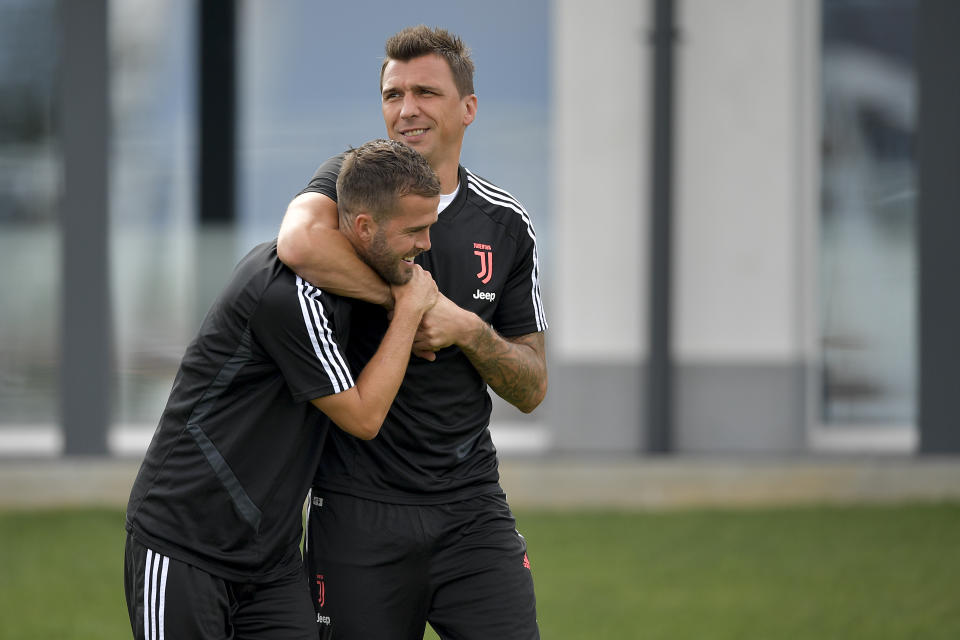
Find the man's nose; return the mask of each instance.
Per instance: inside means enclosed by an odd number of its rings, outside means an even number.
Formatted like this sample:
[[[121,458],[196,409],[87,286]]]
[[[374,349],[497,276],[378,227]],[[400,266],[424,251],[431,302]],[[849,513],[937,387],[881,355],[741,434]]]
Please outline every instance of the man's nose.
[[[417,115],[419,108],[418,103],[415,96],[409,93],[403,98],[401,113],[401,117],[408,118]]]
[[[417,240],[416,245],[417,248],[423,251],[427,251],[431,248],[431,244],[429,235],[429,231],[424,231],[421,235]]]

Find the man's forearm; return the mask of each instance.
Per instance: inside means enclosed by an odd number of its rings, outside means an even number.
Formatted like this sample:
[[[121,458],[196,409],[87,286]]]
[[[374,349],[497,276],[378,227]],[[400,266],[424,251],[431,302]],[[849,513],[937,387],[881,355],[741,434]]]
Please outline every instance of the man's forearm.
[[[284,253],[278,256],[301,277],[317,287],[334,294],[390,307],[392,298],[389,287],[367,264],[360,260],[352,246],[342,233],[336,230],[314,228],[310,231],[312,246],[322,246],[322,261],[316,251],[310,259],[303,259],[294,264],[286,263]]]
[[[371,411],[378,417],[374,421],[378,429],[386,416],[402,382],[410,356],[411,344],[422,313],[414,315],[397,312],[393,317],[379,347],[357,378],[356,389],[362,401],[370,405]]]
[[[376,352],[358,376],[355,386],[341,393],[313,399],[312,403],[342,429],[353,436],[366,440],[377,436],[402,381],[410,355],[410,348],[423,310],[417,310],[416,314],[396,312],[389,327]]]
[[[312,403],[342,429],[350,434],[363,439],[371,439],[377,435],[402,382],[410,356],[411,347],[423,314],[435,303],[438,294],[435,282],[419,266],[415,266],[410,280],[407,284],[392,288],[392,298],[399,294],[389,326],[376,352],[360,373],[354,386],[342,392],[313,399]]]
[[[544,333],[534,333],[512,338],[503,338],[487,323],[481,322],[474,337],[469,343],[460,345],[461,349],[493,391],[525,413],[533,411],[545,397],[547,386],[547,373],[544,352]]]
[[[339,230],[336,203],[325,196],[314,193],[306,193],[295,198],[288,207],[278,235],[278,258],[301,277],[317,287],[336,294],[390,307],[393,303],[390,287],[365,263],[359,258],[349,241]]]
[[[456,345],[465,354],[486,383],[501,397],[527,414],[536,408],[545,396],[547,387],[547,374],[543,332],[537,332],[504,339],[492,327],[476,314],[460,307],[441,294],[435,306],[423,316],[414,345],[416,355]]]

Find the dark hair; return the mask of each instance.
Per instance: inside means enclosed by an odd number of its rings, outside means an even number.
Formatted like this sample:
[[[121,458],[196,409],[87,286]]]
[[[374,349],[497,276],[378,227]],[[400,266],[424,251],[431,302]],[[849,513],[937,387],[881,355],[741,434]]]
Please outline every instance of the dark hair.
[[[377,222],[390,216],[399,197],[411,194],[434,198],[440,194],[440,183],[434,172],[422,155],[410,147],[391,140],[377,139],[347,151],[337,181],[338,207],[341,217],[351,221],[360,212],[370,213]]]
[[[388,61],[395,60],[405,62],[429,54],[435,54],[445,59],[451,70],[456,87],[461,98],[474,93],[474,64],[470,56],[470,51],[459,37],[443,28],[430,28],[424,25],[406,28],[389,38],[385,45],[385,58],[381,67],[380,84],[382,89],[384,71]]]

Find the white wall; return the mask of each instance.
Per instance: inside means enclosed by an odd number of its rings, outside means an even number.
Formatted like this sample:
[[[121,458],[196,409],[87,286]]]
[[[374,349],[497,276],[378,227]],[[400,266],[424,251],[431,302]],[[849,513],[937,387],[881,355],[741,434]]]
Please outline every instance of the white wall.
[[[685,0],[678,3],[681,37],[677,60],[678,102],[675,281],[676,354],[681,361],[796,361],[809,352],[809,281],[815,272],[809,255],[810,225],[816,204],[813,180],[816,139],[813,116],[818,107],[814,64],[816,48],[816,2],[801,0]]]
[[[648,112],[647,89],[649,76],[646,3],[633,0],[614,0],[596,3],[558,0],[553,4],[554,17],[552,213],[556,222],[550,345],[558,358],[565,360],[636,362],[645,351],[647,279],[647,236]]]
[[[812,0],[677,0],[673,282],[674,355],[677,363],[674,443],[679,451],[792,451],[805,447],[806,366],[813,352],[811,280],[816,271],[810,254],[816,210],[818,4]],[[551,423],[559,449],[629,451],[643,448],[646,395],[650,125],[653,2],[617,1],[598,3],[554,1],[553,213],[557,231],[551,306]]]
[[[551,195],[554,236],[549,296],[550,389],[546,402],[554,450],[563,451],[639,452],[643,441],[641,421],[644,385],[641,369],[646,350],[646,334],[648,190],[648,86],[650,54],[647,3],[627,0],[592,3],[570,0],[555,0],[553,7],[553,103]]]

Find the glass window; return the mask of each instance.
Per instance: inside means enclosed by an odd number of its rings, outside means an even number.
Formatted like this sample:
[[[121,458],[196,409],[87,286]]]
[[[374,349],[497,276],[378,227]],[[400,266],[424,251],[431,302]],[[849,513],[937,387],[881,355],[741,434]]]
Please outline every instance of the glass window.
[[[915,259],[914,242],[916,196],[914,154],[914,137],[916,117],[913,28],[915,0],[824,0],[822,16],[822,192],[820,227],[820,336],[821,340],[820,421],[824,426],[901,427],[914,424],[916,410],[915,331]]]
[[[370,3],[319,3],[303,0],[276,3],[266,0],[243,2],[240,23],[240,172],[238,194],[241,250],[275,234],[288,201],[303,188],[321,162],[353,145],[386,135],[381,113],[378,81],[385,39],[405,27],[420,24],[445,27],[461,36],[472,52],[476,66],[475,87],[479,102],[478,117],[466,133],[462,155],[464,165],[511,192],[532,214],[542,248],[549,232],[547,187],[549,128],[549,0],[522,2],[499,0],[476,4],[431,0],[416,0],[402,4],[378,3],[372,12]]]
[[[59,323],[60,249],[57,221],[60,169],[52,117],[54,100],[57,58],[56,3],[51,0],[10,0],[0,3],[0,302],[0,438],[28,439],[42,431],[49,435],[59,413],[58,391],[59,383]],[[13,447],[23,449],[23,445],[14,441]]]
[[[109,3],[111,140],[110,155],[110,267],[116,374],[111,449],[138,451],[159,418],[184,349],[237,259],[254,244],[275,236],[285,207],[321,161],[351,145],[384,135],[377,84],[384,39],[402,27],[419,23],[444,25],[461,35],[474,52],[480,118],[468,131],[463,156],[465,165],[505,187],[526,204],[538,226],[543,256],[549,231],[547,204],[549,0],[518,3],[497,0],[480,6],[425,0],[401,5],[380,4],[375,12],[355,3],[273,2],[254,0],[238,4],[238,224],[215,229],[199,226],[196,213],[196,0],[115,0]],[[0,278],[0,426],[42,424],[51,435],[58,420],[60,243],[57,223],[60,171],[51,119],[56,83],[58,22],[56,0],[5,0],[0,8]]]
[[[113,420],[119,427],[138,426],[149,434],[157,424],[186,344],[192,337],[199,323],[195,309],[196,258],[194,153],[195,149],[195,2],[191,0],[124,0],[111,2],[109,9],[111,65],[110,76],[112,118],[110,172],[110,263],[117,378],[113,393]],[[125,449],[113,436],[113,449]]]

